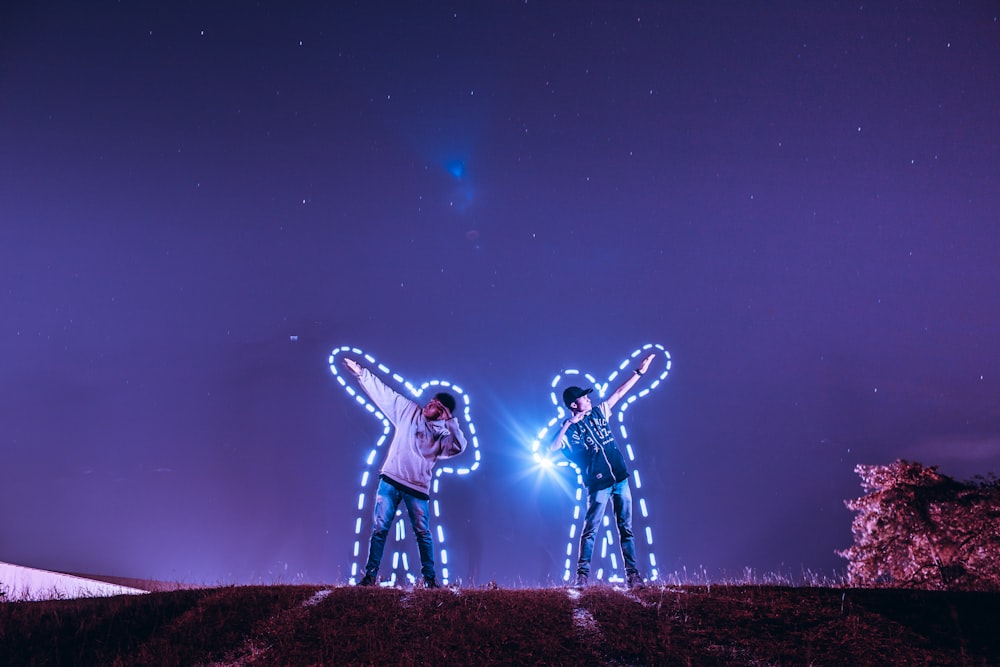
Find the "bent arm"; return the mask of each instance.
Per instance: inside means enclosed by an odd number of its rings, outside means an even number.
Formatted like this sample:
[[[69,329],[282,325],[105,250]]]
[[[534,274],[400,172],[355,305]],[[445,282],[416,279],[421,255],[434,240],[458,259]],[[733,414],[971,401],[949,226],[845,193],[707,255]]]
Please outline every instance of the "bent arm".
[[[456,417],[452,417],[443,422],[443,430],[439,442],[441,448],[441,452],[438,458],[449,458],[462,453],[467,446],[467,441],[460,427]]]
[[[568,444],[565,437],[566,432],[572,422],[568,419],[564,421],[560,430],[548,446],[548,450],[552,452],[558,451]]]
[[[572,425],[579,422],[585,417],[585,413],[574,413],[571,417],[563,421],[562,425],[560,430],[549,445],[548,450],[554,452],[570,445],[566,437],[566,433]]]

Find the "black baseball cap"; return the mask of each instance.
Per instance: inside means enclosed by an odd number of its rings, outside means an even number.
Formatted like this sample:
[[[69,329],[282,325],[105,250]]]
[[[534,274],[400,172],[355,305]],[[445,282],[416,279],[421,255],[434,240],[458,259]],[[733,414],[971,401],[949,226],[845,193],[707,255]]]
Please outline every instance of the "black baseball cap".
[[[593,390],[592,388],[583,389],[576,386],[570,386],[563,391],[563,398],[564,404],[568,407],[582,396],[590,394]]]

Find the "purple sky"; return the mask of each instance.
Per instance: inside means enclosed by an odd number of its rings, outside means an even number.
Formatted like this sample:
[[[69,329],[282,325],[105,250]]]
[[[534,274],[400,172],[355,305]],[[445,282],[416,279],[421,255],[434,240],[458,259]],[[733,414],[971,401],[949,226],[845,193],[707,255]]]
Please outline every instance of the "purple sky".
[[[675,362],[668,381],[629,417],[663,571],[839,573],[853,518],[842,502],[862,492],[853,466],[911,458],[963,479],[1000,470],[1000,15],[996,2],[596,2],[393,3],[109,2],[12,2],[0,9],[0,560],[41,568],[198,582],[339,581],[349,569],[360,471],[379,427],[343,393],[326,366],[331,349],[348,343],[369,350],[414,382],[446,377],[461,384],[471,399],[484,463],[472,476],[450,480],[440,499],[449,518],[453,578],[534,585],[563,574],[567,500],[557,485],[526,474],[529,442],[553,415],[547,385],[565,367],[605,375],[638,344],[663,343]]]

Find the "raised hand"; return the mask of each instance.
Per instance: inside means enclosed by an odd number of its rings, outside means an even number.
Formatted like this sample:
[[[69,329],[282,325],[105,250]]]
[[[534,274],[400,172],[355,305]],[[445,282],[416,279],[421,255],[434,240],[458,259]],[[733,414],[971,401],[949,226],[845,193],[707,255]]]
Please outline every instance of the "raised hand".
[[[345,357],[343,360],[343,364],[346,369],[350,372],[357,377],[361,376],[363,368],[358,362],[351,358]]]

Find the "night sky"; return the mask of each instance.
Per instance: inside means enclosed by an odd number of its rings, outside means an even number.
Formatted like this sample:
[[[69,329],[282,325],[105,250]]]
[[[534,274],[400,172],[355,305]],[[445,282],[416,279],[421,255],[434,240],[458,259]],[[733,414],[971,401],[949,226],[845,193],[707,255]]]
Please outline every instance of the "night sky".
[[[562,576],[571,501],[558,480],[532,469],[531,441],[556,413],[548,395],[554,375],[577,368],[604,379],[638,346],[661,343],[673,358],[669,378],[627,413],[661,570],[724,579],[746,572],[838,575],[853,516],[842,502],[863,492],[853,466],[911,458],[961,479],[1000,471],[1000,10],[996,2],[427,2],[41,2],[4,2],[0,27],[0,560],[39,568],[202,583],[344,582],[350,568],[360,477],[381,426],[346,395],[327,365],[331,351],[345,344],[364,349],[415,384],[446,377],[468,393],[482,460],[475,472],[442,478],[440,498],[453,580],[535,586]]]

